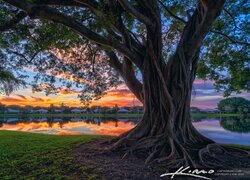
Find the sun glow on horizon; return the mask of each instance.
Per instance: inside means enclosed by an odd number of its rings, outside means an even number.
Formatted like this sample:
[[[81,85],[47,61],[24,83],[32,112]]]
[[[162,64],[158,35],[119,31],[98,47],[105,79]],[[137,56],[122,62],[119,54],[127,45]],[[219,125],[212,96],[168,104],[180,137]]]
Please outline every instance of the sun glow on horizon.
[[[30,88],[20,90],[16,92],[9,96],[0,95],[0,103],[8,106],[11,105],[41,107],[48,107],[52,104],[55,106],[60,107],[62,103],[66,106],[73,107],[83,107],[83,104],[81,104],[80,99],[77,97],[78,91],[74,90],[68,90],[62,89],[55,95],[46,96],[43,92],[39,92],[34,94]],[[223,99],[223,94],[216,92],[213,86],[213,81],[204,81],[199,79],[194,82],[194,95],[192,98],[191,106],[195,106],[204,109],[212,109],[216,108],[219,101]],[[130,106],[130,107],[137,106],[142,106],[142,103],[138,100],[136,98],[128,89],[124,83],[116,88],[112,88],[100,99],[92,102],[89,106],[113,107],[117,104],[119,107]],[[249,93],[244,93],[241,95],[234,95],[237,96],[245,97],[246,99],[250,99]]]
[[[48,107],[52,104],[56,106],[60,106],[63,102],[66,106],[73,107],[83,106],[80,101],[80,100],[77,96],[78,92],[74,90],[72,90],[68,91],[63,89],[59,91],[57,95],[47,96],[45,96],[45,94],[40,92],[36,93],[32,93],[31,89],[25,89],[20,92],[17,92],[10,96],[0,96],[0,102],[5,105],[31,106]],[[96,100],[91,103],[90,106],[99,106],[112,107],[116,105],[120,107],[129,106],[142,106],[141,102],[135,98],[135,97],[124,85],[118,86],[120,87],[110,89],[100,100]]]

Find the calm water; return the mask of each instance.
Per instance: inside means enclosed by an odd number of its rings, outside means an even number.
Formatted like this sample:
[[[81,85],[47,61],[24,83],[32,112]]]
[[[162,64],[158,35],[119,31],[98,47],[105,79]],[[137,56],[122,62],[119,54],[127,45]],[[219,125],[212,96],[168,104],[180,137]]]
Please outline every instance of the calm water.
[[[0,119],[0,130],[10,130],[25,131],[52,134],[62,135],[67,134],[90,134],[113,135],[118,135],[134,127],[139,120],[130,118],[128,119],[117,119],[85,118],[81,118],[77,117],[71,118],[46,118],[43,117],[39,118],[22,119],[18,118],[10,118]],[[231,144],[250,145],[250,118],[232,117],[234,118],[209,118],[195,119],[193,123],[200,133],[210,138],[219,143]]]

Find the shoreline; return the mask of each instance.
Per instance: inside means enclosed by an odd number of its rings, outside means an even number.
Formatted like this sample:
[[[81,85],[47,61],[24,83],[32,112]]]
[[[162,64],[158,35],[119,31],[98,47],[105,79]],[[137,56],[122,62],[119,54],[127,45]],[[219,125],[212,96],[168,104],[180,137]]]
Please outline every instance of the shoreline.
[[[144,115],[142,114],[104,114],[76,114],[66,113],[64,114],[0,114],[0,118],[18,117],[22,118],[29,117],[92,117],[109,118],[140,118]],[[211,113],[192,113],[191,116],[194,117],[236,117],[241,115],[239,114],[229,114]]]

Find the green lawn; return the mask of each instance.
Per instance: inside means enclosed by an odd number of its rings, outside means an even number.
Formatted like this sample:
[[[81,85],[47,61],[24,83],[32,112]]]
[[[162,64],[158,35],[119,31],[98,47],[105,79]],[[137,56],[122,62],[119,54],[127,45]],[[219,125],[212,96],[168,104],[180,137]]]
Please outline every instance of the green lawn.
[[[102,136],[94,135],[64,136],[49,135],[24,132],[6,131],[0,131],[0,179],[69,179],[75,179],[80,177],[84,179],[96,179],[96,174],[89,175],[88,171],[94,167],[81,167],[77,164],[75,164],[74,160],[75,158],[72,152],[72,148],[76,147],[82,143],[87,142],[93,139]]]
[[[44,117],[98,117],[117,118],[115,117],[124,118],[137,118],[142,117],[143,114],[0,114],[0,118],[7,117],[18,117],[16,116],[23,117]],[[193,113],[192,116],[195,117],[222,117],[235,116],[239,116],[239,114],[228,114],[210,113]]]
[[[0,180],[5,179],[67,179],[95,179],[100,178],[101,170],[98,170],[98,167],[87,166],[83,167],[75,163],[75,156],[73,152],[72,154],[72,149],[76,147],[85,142],[87,142],[96,138],[100,138],[103,136],[93,135],[65,136],[61,136],[41,134],[33,133],[10,131],[0,131]],[[237,145],[225,145],[228,146],[234,146],[242,148],[250,149],[250,147],[243,146]]]
[[[240,116],[240,114],[227,114],[213,113],[195,113],[191,114],[192,116],[193,117],[209,117],[207,118],[212,117],[210,118],[215,117],[231,117]]]

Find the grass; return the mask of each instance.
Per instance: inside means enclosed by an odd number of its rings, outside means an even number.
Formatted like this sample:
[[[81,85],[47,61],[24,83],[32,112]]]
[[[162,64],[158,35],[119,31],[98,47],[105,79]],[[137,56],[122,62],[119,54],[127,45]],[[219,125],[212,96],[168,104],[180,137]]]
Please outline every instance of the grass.
[[[245,145],[231,144],[226,144],[222,146],[229,147],[234,147],[243,149],[248,150],[250,150],[250,146]]]
[[[63,179],[101,179],[101,170],[98,170],[98,167],[88,166],[81,166],[75,163],[75,158],[76,158],[72,150],[74,148],[85,142],[87,142],[96,138],[100,138],[103,136],[93,135],[65,136],[48,135],[44,134],[10,131],[0,131],[0,179],[6,180],[11,179],[54,179],[58,180]],[[250,146],[234,145],[224,145],[227,146],[233,146],[250,150]]]
[[[45,117],[100,117],[105,118],[103,117],[110,118],[138,118],[143,116],[143,114],[0,114],[0,118],[6,117],[4,118],[13,117],[42,117],[40,116]],[[239,116],[239,114],[228,114],[210,113],[193,113],[192,116],[195,117],[226,117],[235,116]]]
[[[40,134],[23,132],[9,131],[0,131],[0,179],[69,179],[75,179],[80,176],[82,180],[83,179],[96,179],[98,175],[94,173],[87,173],[94,167],[81,167],[75,163],[75,157],[72,151],[73,148],[78,146],[83,143],[102,136],[94,135],[64,136],[60,136]]]
[[[213,113],[195,113],[191,114],[192,116],[193,117],[209,117],[207,118],[212,117],[210,118],[215,117],[236,117],[241,115],[239,114],[227,114]]]

